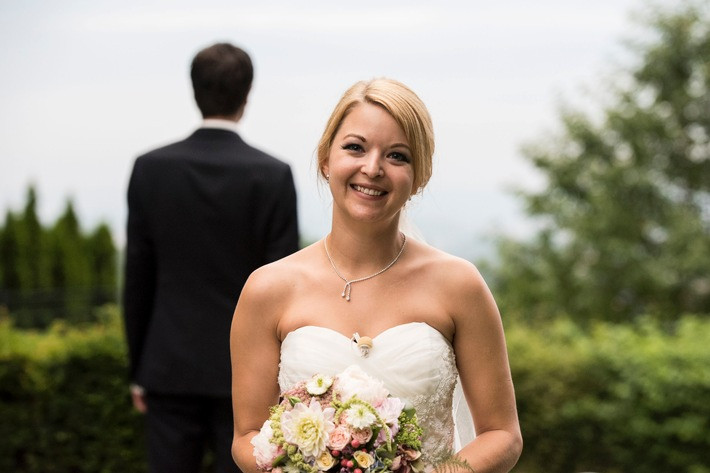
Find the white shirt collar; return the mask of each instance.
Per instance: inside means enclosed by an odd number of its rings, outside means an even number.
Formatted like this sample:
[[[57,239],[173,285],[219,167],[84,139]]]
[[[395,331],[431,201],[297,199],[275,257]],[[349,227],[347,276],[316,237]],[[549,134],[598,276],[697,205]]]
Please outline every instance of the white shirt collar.
[[[230,120],[221,119],[215,118],[204,118],[200,128],[222,129],[230,131],[237,133],[237,122]]]

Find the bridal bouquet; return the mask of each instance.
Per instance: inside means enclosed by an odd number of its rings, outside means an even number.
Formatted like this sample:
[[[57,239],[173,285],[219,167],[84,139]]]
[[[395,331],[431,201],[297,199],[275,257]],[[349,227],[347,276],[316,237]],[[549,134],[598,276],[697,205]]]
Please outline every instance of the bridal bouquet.
[[[334,377],[318,375],[301,382],[282,394],[282,401],[271,408],[271,415],[251,442],[259,469],[276,473],[313,473],[329,471],[343,473],[406,473],[423,471],[423,464],[420,459],[422,430],[419,426],[414,409],[408,408],[401,399],[390,396],[382,382],[369,376],[357,366],[353,365]]]

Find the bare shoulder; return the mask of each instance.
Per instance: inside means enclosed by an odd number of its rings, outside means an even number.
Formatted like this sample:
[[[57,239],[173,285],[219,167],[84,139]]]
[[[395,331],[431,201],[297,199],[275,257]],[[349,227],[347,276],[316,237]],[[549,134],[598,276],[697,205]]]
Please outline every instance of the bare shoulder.
[[[235,312],[235,316],[252,319],[254,323],[268,325],[273,328],[278,326],[281,315],[289,306],[298,290],[298,285],[308,273],[311,262],[313,249],[311,245],[291,255],[257,269],[250,275],[240,295]]]
[[[445,311],[451,318],[455,326],[460,327],[462,323],[468,321],[472,318],[495,318],[499,317],[496,305],[492,295],[483,277],[474,264],[469,261],[424,244],[416,243],[417,268],[423,276],[428,287],[434,291],[445,306]]]
[[[293,294],[299,281],[309,272],[309,268],[312,263],[313,244],[281,259],[263,266],[252,272],[245,285],[240,298],[246,298],[276,305],[285,304]]]
[[[434,285],[444,291],[456,293],[466,293],[472,291],[479,291],[486,286],[482,276],[474,264],[469,261],[420,242],[414,243],[417,259],[417,266],[434,281],[439,281]]]

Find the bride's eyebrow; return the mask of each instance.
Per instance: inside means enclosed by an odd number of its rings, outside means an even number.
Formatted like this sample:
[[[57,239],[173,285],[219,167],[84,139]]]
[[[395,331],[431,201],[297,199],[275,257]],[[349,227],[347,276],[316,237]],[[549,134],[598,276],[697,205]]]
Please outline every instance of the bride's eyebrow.
[[[352,133],[349,133],[343,137],[344,139],[349,138],[349,137],[358,139],[361,141],[366,143],[367,141],[363,136]]]

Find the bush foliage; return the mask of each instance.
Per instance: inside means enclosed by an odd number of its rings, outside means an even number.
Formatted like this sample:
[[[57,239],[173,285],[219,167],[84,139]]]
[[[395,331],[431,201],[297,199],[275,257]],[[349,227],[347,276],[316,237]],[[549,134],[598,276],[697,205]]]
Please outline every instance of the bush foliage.
[[[14,329],[9,320],[0,321],[0,439],[0,471],[21,473],[86,472],[140,472],[146,470],[142,434],[142,421],[131,405],[126,382],[127,363],[124,339],[117,309],[103,309],[102,323],[76,328],[57,321],[44,333]]]
[[[518,325],[508,328],[507,336],[525,446],[517,473],[598,471],[607,473],[641,471],[646,473],[676,471],[708,473],[707,453],[710,449],[710,405],[706,402],[710,397],[710,322],[706,318],[684,317],[670,334],[651,321],[628,326],[600,323],[584,331],[571,322],[561,320],[543,328]],[[126,388],[126,350],[117,308],[104,309],[100,323],[77,328],[56,323],[45,332],[18,330],[8,320],[0,322],[0,437],[0,471],[28,472],[145,472],[141,417],[132,409]]]
[[[671,333],[648,319],[632,325],[597,323],[587,330],[562,319],[542,328],[511,327],[507,333],[512,368],[525,444],[523,455],[516,472],[565,472],[594,471],[608,473],[642,471],[647,473],[677,471],[700,473],[710,472],[707,453],[710,449],[710,355],[710,323],[706,317],[682,317]]]

